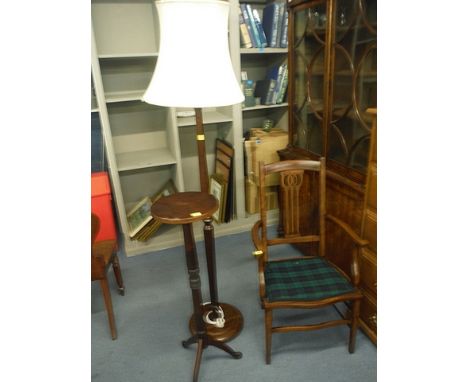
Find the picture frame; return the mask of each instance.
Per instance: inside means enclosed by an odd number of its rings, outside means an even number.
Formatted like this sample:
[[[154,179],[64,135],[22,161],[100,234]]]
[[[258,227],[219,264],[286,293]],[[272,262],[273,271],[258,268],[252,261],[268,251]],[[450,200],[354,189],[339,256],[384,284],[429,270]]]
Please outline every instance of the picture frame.
[[[218,200],[219,206],[218,211],[214,212],[212,216],[215,221],[219,224],[224,222],[224,217],[226,200],[227,188],[227,181],[222,175],[218,174],[213,174],[210,178],[210,194],[214,196]]]
[[[128,230],[130,238],[132,238],[149,222],[153,219],[151,212],[152,200],[148,197],[144,197],[127,213]]]
[[[140,225],[138,229],[135,229],[136,232],[132,231],[130,237],[132,240],[136,240],[144,242],[148,241],[156,233],[163,223],[158,219],[153,218],[150,211],[150,219],[144,225]],[[164,196],[168,196],[178,192],[178,191],[172,179],[170,179],[153,195],[149,198],[152,206],[158,199]]]

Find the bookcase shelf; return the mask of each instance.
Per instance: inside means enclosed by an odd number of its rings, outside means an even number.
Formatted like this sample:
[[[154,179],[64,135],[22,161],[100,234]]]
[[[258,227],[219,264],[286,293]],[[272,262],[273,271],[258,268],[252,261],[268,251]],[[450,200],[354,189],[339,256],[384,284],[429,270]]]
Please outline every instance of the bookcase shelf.
[[[143,90],[123,91],[111,92],[105,93],[105,98],[107,103],[113,103],[130,101],[134,101],[141,100],[145,90],[141,89]]]
[[[100,59],[109,59],[130,58],[140,58],[153,57],[157,57],[159,53],[157,52],[135,52],[137,53],[133,53],[123,54],[124,53],[116,54],[102,54],[98,55],[99,60]]]
[[[153,149],[121,153],[116,155],[118,171],[126,171],[139,169],[149,167],[155,167],[176,164],[176,160],[173,154],[166,148],[162,148],[160,149]]]
[[[282,54],[287,54],[288,52],[288,48],[271,48],[268,47],[264,48],[240,48],[240,54],[275,54],[273,53]]]
[[[264,109],[282,108],[288,106],[288,102],[284,102],[280,104],[268,105],[258,105],[250,107],[246,107],[241,110],[245,111],[252,111]]]
[[[234,121],[232,115],[226,115],[225,113],[215,110],[211,110],[207,111],[203,110],[203,124],[206,125],[217,123],[230,122]],[[180,127],[195,126],[196,122],[195,121],[195,117],[177,117],[177,125]]]
[[[181,227],[162,226],[153,237],[144,242],[130,239],[126,215],[142,198],[154,196],[170,179],[179,191],[199,191],[199,176],[196,141],[195,117],[177,117],[178,109],[161,107],[144,103],[141,99],[150,81],[158,59],[159,45],[159,24],[154,0],[91,0],[92,26],[92,78],[95,95],[91,107],[95,119],[99,118],[102,130],[118,225],[121,234],[122,248],[128,257],[184,244]],[[284,102],[276,105],[260,105],[243,110],[240,104],[226,107],[202,109],[209,176],[214,172],[216,139],[223,139],[233,146],[235,152],[233,165],[234,215],[232,222],[225,224],[215,224],[216,236],[220,236],[250,230],[259,214],[247,214],[245,207],[245,189],[243,139],[244,133],[254,127],[260,127],[265,119],[272,119],[277,127],[287,129],[288,104]],[[229,42],[232,63],[239,83],[241,70],[246,70],[252,80],[262,79],[270,67],[286,60],[288,48],[240,49],[238,6],[239,0],[229,1]],[[203,239],[203,226],[194,224],[195,240]],[[254,6],[261,13],[267,2],[258,0]],[[191,57],[186,57],[189,66]]]

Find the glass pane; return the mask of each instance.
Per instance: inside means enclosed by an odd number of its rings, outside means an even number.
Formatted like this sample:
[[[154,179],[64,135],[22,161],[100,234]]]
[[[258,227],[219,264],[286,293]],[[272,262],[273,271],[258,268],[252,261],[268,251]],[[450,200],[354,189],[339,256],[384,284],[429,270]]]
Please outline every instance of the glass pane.
[[[322,126],[324,106],[323,99],[324,62],[326,19],[326,4],[323,2],[314,7],[296,12],[294,28],[294,53],[295,69],[293,114],[294,118],[293,145],[319,154],[322,154]]]
[[[335,28],[336,32],[334,50],[335,55],[332,120],[328,134],[329,138],[328,154],[329,158],[356,169],[364,171],[367,165],[368,148],[370,135],[371,121],[365,112],[370,107],[377,107],[377,49],[376,0],[337,0],[337,5],[335,19]]]

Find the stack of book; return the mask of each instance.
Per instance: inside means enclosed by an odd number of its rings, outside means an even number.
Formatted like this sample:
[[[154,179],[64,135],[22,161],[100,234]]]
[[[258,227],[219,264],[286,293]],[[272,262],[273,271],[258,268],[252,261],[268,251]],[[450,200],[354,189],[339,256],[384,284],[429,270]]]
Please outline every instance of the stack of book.
[[[242,102],[242,107],[252,107],[256,105],[256,103],[254,95],[254,89],[255,83],[253,80],[249,80],[246,71],[241,71],[241,87],[245,98],[243,104]]]
[[[288,15],[286,9],[286,4],[283,0],[267,4],[263,10],[263,17],[258,10],[254,8],[249,4],[240,3],[239,10],[239,18],[241,47],[244,48],[263,48],[267,47],[278,48],[286,48],[288,43],[287,38]]]
[[[288,68],[286,62],[280,65],[276,65],[268,70],[266,78],[256,82],[254,96],[260,98],[260,103],[263,105],[270,105],[279,104],[283,102],[285,98],[288,84]]]

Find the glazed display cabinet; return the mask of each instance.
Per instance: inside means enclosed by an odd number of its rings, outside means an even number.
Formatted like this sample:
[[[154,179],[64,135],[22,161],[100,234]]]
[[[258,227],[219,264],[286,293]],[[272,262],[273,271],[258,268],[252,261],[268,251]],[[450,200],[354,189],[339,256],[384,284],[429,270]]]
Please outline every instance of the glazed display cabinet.
[[[281,159],[317,159],[325,156],[327,165],[327,211],[345,221],[357,232],[361,232],[366,211],[365,204],[367,197],[369,176],[376,178],[376,169],[369,175],[369,164],[372,142],[376,145],[373,117],[367,110],[377,108],[377,0],[323,0],[315,1],[293,0],[288,2],[289,14],[289,41],[288,64],[290,69],[288,101],[289,109],[289,146],[280,152]],[[375,342],[377,330],[376,287],[375,294],[369,294],[364,311],[367,316],[362,318],[361,327]],[[314,190],[312,177],[304,186],[303,199],[302,226],[305,231],[312,232],[317,228],[310,226],[310,216],[318,208],[312,204],[310,194]],[[351,243],[331,228],[326,242],[336,254],[351,247]],[[376,250],[374,259],[368,260],[365,266],[361,266],[362,279],[376,279]],[[349,272],[349,263],[344,262],[340,265],[345,272]],[[375,208],[375,234],[377,217]]]

